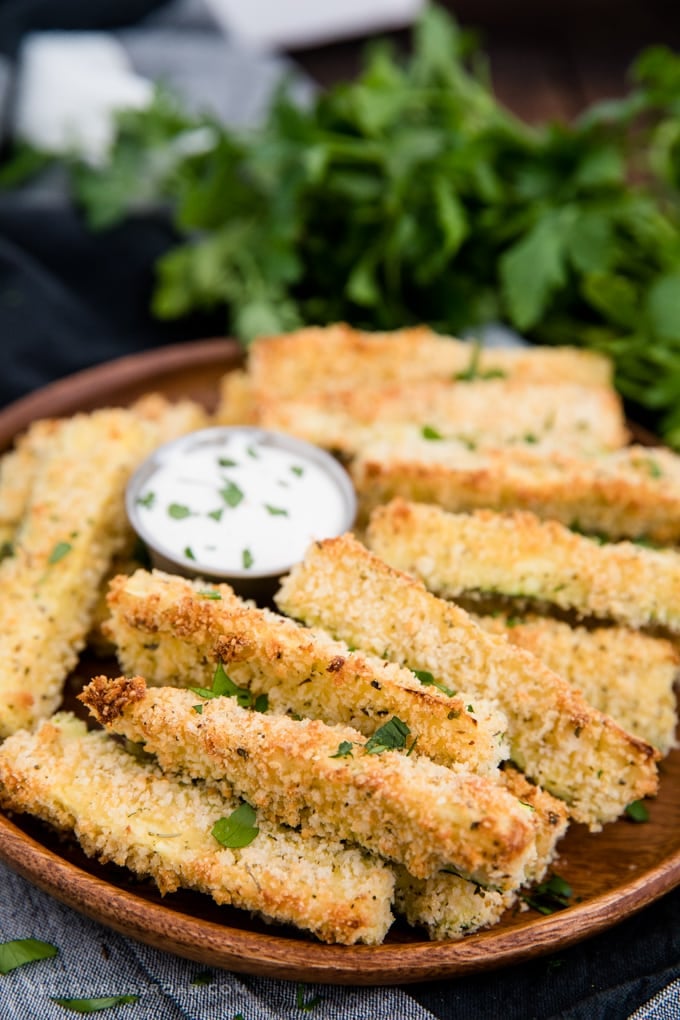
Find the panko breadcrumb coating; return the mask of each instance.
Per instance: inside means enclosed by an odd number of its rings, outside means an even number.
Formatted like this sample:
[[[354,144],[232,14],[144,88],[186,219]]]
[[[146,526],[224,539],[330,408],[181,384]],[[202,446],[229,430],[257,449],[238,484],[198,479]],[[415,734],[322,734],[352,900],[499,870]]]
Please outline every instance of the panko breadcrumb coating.
[[[156,764],[136,759],[102,731],[87,732],[85,724],[65,712],[41,723],[35,734],[19,731],[0,746],[0,802],[5,810],[32,813],[62,832],[72,832],[88,855],[126,867],[140,876],[153,878],[163,895],[183,887],[206,893],[219,904],[228,904],[310,931],[323,941],[347,944],[381,942],[390,926],[394,876],[383,862],[338,843],[305,837],[256,816],[258,834],[250,845],[236,850],[221,846],[212,834],[213,825],[239,807],[240,801],[202,783],[182,781],[163,775]]]
[[[328,634],[308,629],[271,611],[258,609],[241,601],[228,586],[194,582],[157,571],[139,571],[129,578],[122,576],[113,580],[109,596],[110,619],[105,630],[115,643],[121,668],[128,674],[139,673],[155,684],[210,686],[218,662],[224,664],[234,682],[250,690],[254,696],[267,693],[271,711],[321,719],[327,723],[352,725],[368,737],[393,714],[407,724],[417,741],[416,750],[449,767],[493,775],[507,751],[505,716],[482,698],[476,698],[473,711],[469,710],[470,700],[460,693],[450,696],[433,686],[424,686],[410,671],[332,639]]]
[[[483,509],[469,514],[447,512],[436,506],[396,500],[374,511],[365,537],[376,554],[396,568],[418,576],[436,594],[453,599],[465,594],[492,594],[552,604],[562,609],[575,611],[580,616],[611,620],[635,628],[659,626],[680,634],[680,553],[670,550],[653,550],[630,542],[602,543],[576,533],[555,521],[544,521],[528,511],[502,514]]]
[[[284,580],[276,600],[282,610],[310,625],[322,626],[356,646],[372,651],[378,650],[392,660],[426,672],[449,687],[463,686],[470,695],[487,697],[506,713],[512,760],[536,782],[567,803],[572,817],[595,829],[619,816],[631,801],[656,793],[658,751],[624,731],[610,718],[592,708],[578,691],[529,653],[483,631],[464,610],[429,593],[420,581],[390,567],[349,535],[313,544],[302,562]]]
[[[481,884],[507,889],[521,885],[536,856],[536,838],[530,810],[496,782],[470,774],[458,774],[425,758],[384,747],[374,752],[354,728],[329,726],[317,720],[296,720],[240,707],[234,697],[220,696],[200,700],[195,692],[168,687],[148,688],[141,677],[110,679],[98,676],[78,695],[98,721],[113,732],[145,745],[164,769],[208,781],[240,795],[269,818],[311,834],[345,839],[403,865],[413,874],[423,878],[447,867]]]

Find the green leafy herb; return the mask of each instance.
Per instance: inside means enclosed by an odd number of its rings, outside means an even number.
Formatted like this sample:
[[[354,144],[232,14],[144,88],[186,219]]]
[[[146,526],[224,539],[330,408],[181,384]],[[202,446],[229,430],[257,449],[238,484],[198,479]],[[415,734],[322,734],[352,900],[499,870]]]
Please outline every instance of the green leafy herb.
[[[433,686],[440,691],[449,697],[455,696],[457,692],[436,679],[431,672],[424,670],[418,670],[416,669],[412,671],[422,684],[429,686]]]
[[[136,1003],[139,999],[139,995],[114,995],[114,996],[83,998],[53,998],[53,1001],[64,1008],[73,1012],[84,1014],[94,1013],[123,1005]]]
[[[366,752],[372,754],[378,754],[387,750],[402,749],[406,746],[406,740],[410,733],[409,726],[394,715],[390,720],[377,729],[369,738],[364,746]]]
[[[195,561],[196,557],[191,547],[187,546],[184,550],[184,557],[190,560]]]
[[[649,815],[648,810],[643,801],[637,800],[627,805],[625,812],[626,816],[632,821],[638,823],[644,823],[649,821]]]
[[[353,743],[349,741],[342,741],[339,745],[336,753],[330,756],[332,758],[341,758],[346,757],[353,756],[352,747],[353,747]]]
[[[192,706],[192,709],[199,715],[203,713],[203,705],[201,704],[197,704]]]
[[[237,484],[232,481],[228,481],[222,489],[220,489],[220,494],[227,506],[234,508],[240,504],[244,497],[244,494]]]
[[[220,592],[215,590],[207,589],[198,592],[198,596],[210,600],[221,600],[222,596]]]
[[[264,712],[268,707],[268,697],[266,693],[255,696],[248,688],[240,687],[232,681],[226,672],[222,663],[218,663],[215,671],[211,688],[193,687],[189,688],[192,692],[205,699],[211,699],[219,697],[235,697],[240,706],[246,708],[253,708],[257,711]]]
[[[172,503],[168,505],[167,512],[170,517],[177,520],[184,519],[192,514],[190,508],[185,505],[176,503]]]
[[[437,429],[432,426],[426,424],[422,427],[421,432],[422,437],[427,440],[442,440],[444,437]]]
[[[169,210],[179,243],[159,259],[152,311],[159,318],[178,318],[199,311],[226,308],[229,329],[247,343],[255,336],[285,331],[307,323],[349,322],[380,331],[424,321],[448,335],[494,320],[507,322],[540,343],[577,343],[613,357],[618,387],[632,409],[680,448],[680,105],[678,101],[680,57],[661,45],[644,51],[631,68],[629,95],[593,106],[569,124],[526,125],[511,115],[492,95],[483,54],[441,5],[430,5],[417,20],[410,55],[404,59],[386,45],[372,48],[358,77],[324,91],[303,108],[282,87],[262,124],[247,133],[224,127],[212,116],[190,114],[163,89],[147,109],[121,112],[108,158],[103,166],[65,157],[74,194],[93,230],[112,226],[151,201]],[[0,178],[9,187],[54,158],[23,147],[4,166]],[[473,346],[470,362],[459,379],[489,378],[499,373],[479,370],[479,350]]]
[[[303,1011],[310,1011],[323,1001],[319,995],[306,998],[306,990],[304,985],[300,983],[296,988],[296,1004],[297,1008]]]
[[[137,500],[137,505],[142,506],[148,508],[152,508],[154,504],[156,497],[156,493],[150,490],[144,496],[140,496]]]
[[[219,522],[222,517],[224,512],[224,508],[219,508],[212,511],[207,512],[207,516]]]
[[[273,516],[288,516],[289,512],[287,509],[283,508],[276,507],[269,504],[265,504],[265,507],[268,513]]]
[[[522,897],[527,904],[541,913],[547,915],[568,907],[573,894],[572,886],[558,875],[553,874],[550,878],[537,885],[531,894]]]
[[[296,465],[292,465],[290,469],[292,473],[298,477],[302,477],[304,473],[304,467]]]
[[[0,545],[0,563],[4,560],[13,556],[15,552],[14,544],[10,541],[5,540]]]
[[[57,947],[49,943],[33,938],[26,938],[9,941],[0,944],[0,974],[8,974],[13,970],[28,963],[56,956],[58,952]]]
[[[222,846],[233,849],[246,847],[251,844],[259,833],[259,829],[255,824],[256,812],[249,804],[243,803],[227,817],[220,818],[214,825],[211,831],[214,837]]]
[[[52,550],[48,558],[48,564],[52,565],[57,563],[63,559],[72,549],[72,544],[68,542],[63,541],[56,544]]]
[[[251,552],[247,547],[242,550],[242,565],[244,569],[248,569],[253,566],[254,560],[253,556]]]
[[[218,462],[219,466],[226,468],[232,468],[238,466],[238,462],[230,458],[224,457],[219,457]]]

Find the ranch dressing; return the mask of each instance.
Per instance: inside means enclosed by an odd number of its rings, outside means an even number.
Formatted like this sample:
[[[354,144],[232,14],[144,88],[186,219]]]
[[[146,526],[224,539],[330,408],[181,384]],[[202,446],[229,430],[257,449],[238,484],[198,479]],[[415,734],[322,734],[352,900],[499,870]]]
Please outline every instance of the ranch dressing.
[[[302,559],[310,542],[342,533],[352,525],[357,504],[349,478],[340,465],[325,451],[289,436],[246,426],[205,429],[164,445],[134,475],[127,489],[127,512],[140,537],[146,542],[156,565],[188,574],[226,578],[260,578],[280,575]]]

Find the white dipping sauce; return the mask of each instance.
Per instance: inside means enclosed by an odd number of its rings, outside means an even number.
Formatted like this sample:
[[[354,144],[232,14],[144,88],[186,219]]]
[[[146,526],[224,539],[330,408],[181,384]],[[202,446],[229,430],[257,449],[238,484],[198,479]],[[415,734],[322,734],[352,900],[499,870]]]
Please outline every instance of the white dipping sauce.
[[[311,542],[339,534],[352,526],[356,505],[351,483],[340,465],[326,452],[288,436],[248,427],[220,427],[196,432],[159,448],[134,476],[128,488],[128,513],[141,538],[164,558],[182,567],[184,572],[225,577],[261,577],[281,574],[301,560]]]

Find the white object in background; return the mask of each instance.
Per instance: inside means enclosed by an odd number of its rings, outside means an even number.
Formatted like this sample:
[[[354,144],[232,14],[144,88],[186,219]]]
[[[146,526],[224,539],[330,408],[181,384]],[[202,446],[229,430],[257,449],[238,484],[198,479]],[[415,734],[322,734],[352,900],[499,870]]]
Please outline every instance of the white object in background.
[[[104,158],[112,141],[114,113],[121,108],[143,108],[152,101],[154,84],[133,71],[123,48],[112,36],[101,33],[45,32],[28,35],[20,50],[18,88],[13,128],[17,137],[41,149],[57,153],[76,151],[95,164]]]
[[[308,46],[405,26],[412,22],[424,4],[422,0],[301,0],[233,0],[205,0],[212,13],[228,34],[257,49],[284,49]]]

